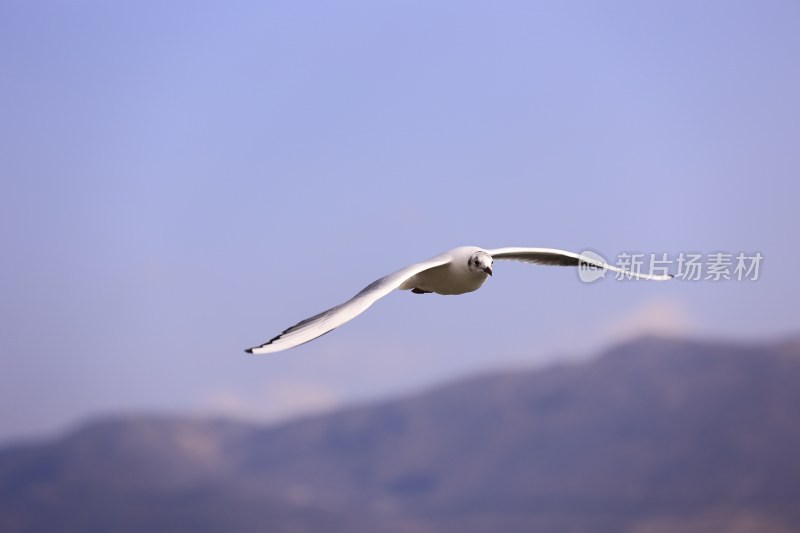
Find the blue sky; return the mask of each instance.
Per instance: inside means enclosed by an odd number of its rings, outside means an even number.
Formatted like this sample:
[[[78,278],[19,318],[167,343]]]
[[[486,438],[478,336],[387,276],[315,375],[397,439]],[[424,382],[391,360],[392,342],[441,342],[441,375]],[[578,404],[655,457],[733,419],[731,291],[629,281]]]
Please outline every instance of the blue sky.
[[[0,339],[0,441],[44,433],[97,414],[145,410],[231,415],[264,420],[410,390],[482,369],[544,362],[586,353],[641,331],[765,340],[798,333],[796,243],[800,123],[800,6],[795,2],[261,2],[45,1],[0,4],[0,237],[4,253],[0,268],[2,335]],[[502,263],[481,291],[456,298],[396,293],[333,334],[292,351],[258,359],[242,353],[297,321],[350,297],[369,282],[402,266],[463,244],[593,249],[612,257],[621,252],[762,252],[761,280],[753,283],[580,283],[571,270]]]

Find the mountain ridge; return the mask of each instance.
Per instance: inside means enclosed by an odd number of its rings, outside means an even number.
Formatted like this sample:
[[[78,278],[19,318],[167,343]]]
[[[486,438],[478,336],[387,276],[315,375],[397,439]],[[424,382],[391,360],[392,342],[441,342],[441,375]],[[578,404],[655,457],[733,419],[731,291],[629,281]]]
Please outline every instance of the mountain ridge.
[[[273,531],[437,531],[529,531],[533,529],[573,531],[649,531],[723,529],[747,531],[792,531],[800,528],[793,495],[800,494],[800,469],[794,460],[800,441],[794,410],[800,399],[800,346],[794,342],[747,344],[646,337],[617,346],[591,360],[520,372],[499,372],[467,378],[409,396],[362,405],[267,426],[229,421],[163,417],[108,419],[85,424],[60,438],[30,446],[0,449],[0,531],[58,531],[164,529],[165,524],[202,530],[251,531],[267,524]],[[87,500],[104,502],[100,510],[86,510]]]

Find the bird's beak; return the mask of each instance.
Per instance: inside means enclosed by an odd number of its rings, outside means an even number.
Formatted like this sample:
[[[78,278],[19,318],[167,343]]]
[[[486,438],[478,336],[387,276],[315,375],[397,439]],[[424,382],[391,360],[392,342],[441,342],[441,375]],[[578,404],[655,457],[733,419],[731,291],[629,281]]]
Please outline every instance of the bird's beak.
[[[484,272],[491,276],[492,274],[492,269],[491,267],[487,267],[483,269]]]

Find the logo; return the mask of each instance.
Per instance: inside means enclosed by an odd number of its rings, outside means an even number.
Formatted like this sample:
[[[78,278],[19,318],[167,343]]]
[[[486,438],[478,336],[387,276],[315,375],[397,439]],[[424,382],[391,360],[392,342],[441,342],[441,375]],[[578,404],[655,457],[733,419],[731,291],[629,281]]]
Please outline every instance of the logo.
[[[604,266],[608,264],[603,257],[593,251],[585,250],[580,253],[580,260],[578,270],[579,279],[585,283],[591,283],[605,277],[608,272]]]

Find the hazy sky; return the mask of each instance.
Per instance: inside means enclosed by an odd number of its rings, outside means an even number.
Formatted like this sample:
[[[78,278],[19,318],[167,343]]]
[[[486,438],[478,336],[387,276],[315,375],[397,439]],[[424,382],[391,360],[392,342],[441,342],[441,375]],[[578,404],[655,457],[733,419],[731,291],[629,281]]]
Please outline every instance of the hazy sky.
[[[797,334],[800,325],[797,234],[800,149],[800,2],[484,2],[36,1],[0,2],[0,291],[0,440],[40,434],[97,414],[142,410],[227,414],[264,419],[417,388],[480,369],[582,354],[641,330],[760,339]],[[263,342],[297,321],[347,299],[371,281],[398,268],[462,244],[591,248],[613,258],[618,252],[761,252],[764,257],[758,282],[580,283],[573,270],[503,263],[480,292],[458,297],[395,293],[338,331],[292,351],[264,357],[245,356],[243,348]]]

